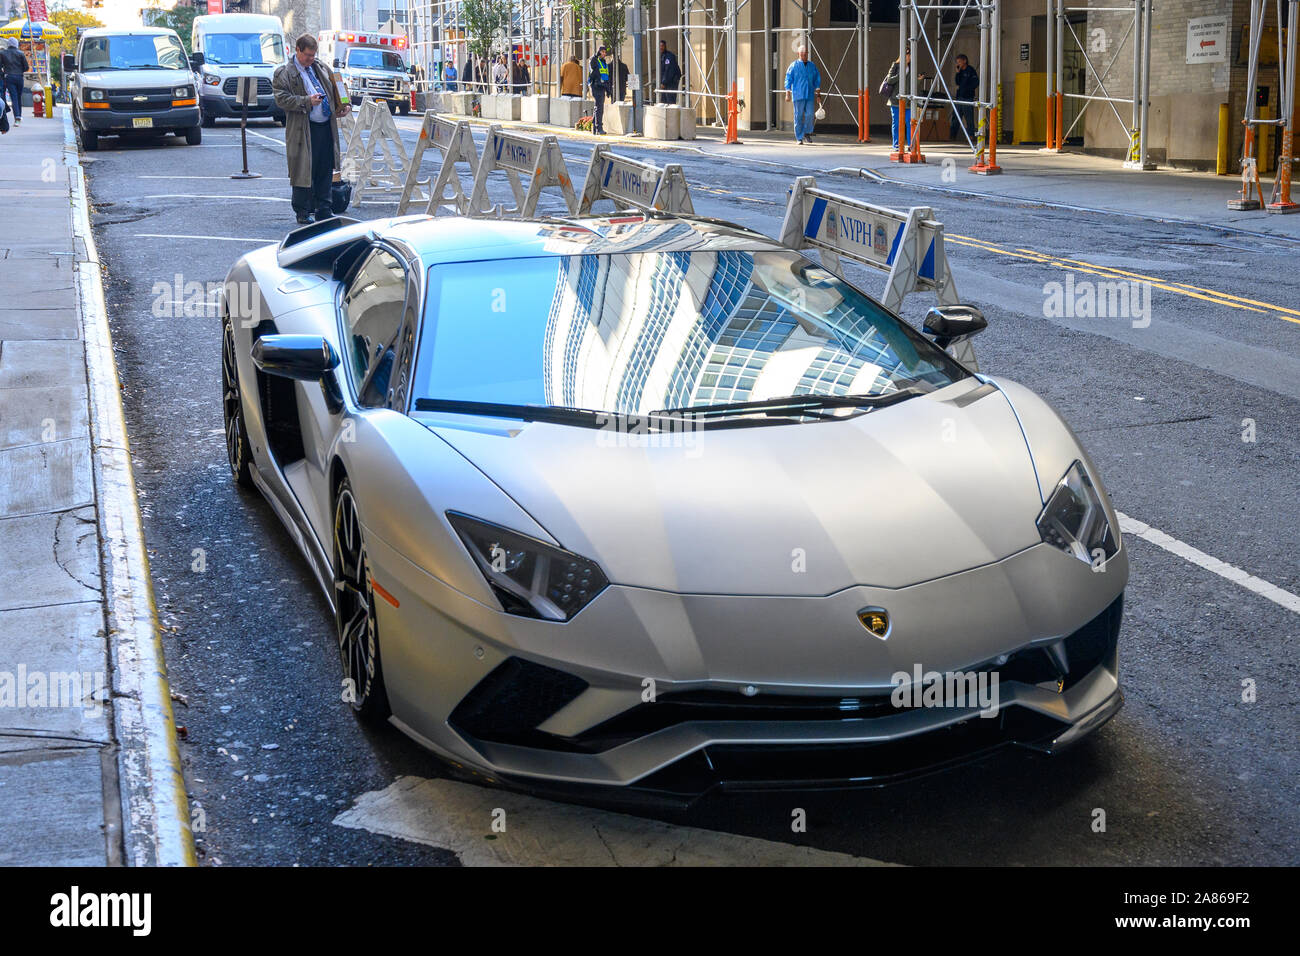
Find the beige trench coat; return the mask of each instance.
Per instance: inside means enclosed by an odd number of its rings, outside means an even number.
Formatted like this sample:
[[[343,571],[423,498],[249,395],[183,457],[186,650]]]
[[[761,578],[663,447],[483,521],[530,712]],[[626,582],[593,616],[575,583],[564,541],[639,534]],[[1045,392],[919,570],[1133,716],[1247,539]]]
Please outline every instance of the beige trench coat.
[[[312,185],[311,174],[310,135],[308,115],[311,109],[310,97],[306,94],[304,82],[292,57],[288,62],[277,69],[273,75],[272,86],[275,102],[286,114],[285,133],[286,157],[290,184],[295,187],[308,187]],[[329,121],[334,150],[333,168],[337,170],[341,165],[337,120],[343,108],[336,86],[334,73],[324,64],[317,60],[312,66],[317,78],[330,97],[331,111]]]

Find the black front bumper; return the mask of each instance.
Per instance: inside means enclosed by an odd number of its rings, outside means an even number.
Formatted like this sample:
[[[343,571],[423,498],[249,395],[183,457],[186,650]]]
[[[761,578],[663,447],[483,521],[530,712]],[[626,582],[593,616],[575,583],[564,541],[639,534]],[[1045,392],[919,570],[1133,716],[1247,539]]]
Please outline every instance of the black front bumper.
[[[147,112],[129,112],[110,109],[104,110],[80,109],[78,114],[82,128],[89,131],[108,134],[157,131],[169,131],[200,126],[200,116],[198,106],[190,107],[179,107]],[[136,127],[134,121],[138,119],[148,119],[152,121],[150,127]]]

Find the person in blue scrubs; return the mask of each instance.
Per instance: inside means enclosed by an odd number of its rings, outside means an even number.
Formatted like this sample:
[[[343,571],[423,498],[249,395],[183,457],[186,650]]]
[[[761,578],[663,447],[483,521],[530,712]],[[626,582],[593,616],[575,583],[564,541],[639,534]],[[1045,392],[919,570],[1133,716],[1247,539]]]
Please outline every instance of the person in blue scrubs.
[[[799,144],[811,143],[815,120],[815,110],[820,97],[821,78],[817,66],[809,60],[807,46],[800,46],[797,58],[788,68],[784,84],[786,100],[793,103],[795,136]]]

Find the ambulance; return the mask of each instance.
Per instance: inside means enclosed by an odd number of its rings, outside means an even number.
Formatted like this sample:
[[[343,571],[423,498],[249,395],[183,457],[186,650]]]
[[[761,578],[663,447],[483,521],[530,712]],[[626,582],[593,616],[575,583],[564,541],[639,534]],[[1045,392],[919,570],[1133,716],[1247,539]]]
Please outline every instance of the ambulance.
[[[411,109],[409,68],[407,63],[408,41],[404,35],[396,33],[329,30],[320,32],[318,56],[332,67],[344,84],[355,109],[366,98],[385,101],[392,113],[409,114]]]

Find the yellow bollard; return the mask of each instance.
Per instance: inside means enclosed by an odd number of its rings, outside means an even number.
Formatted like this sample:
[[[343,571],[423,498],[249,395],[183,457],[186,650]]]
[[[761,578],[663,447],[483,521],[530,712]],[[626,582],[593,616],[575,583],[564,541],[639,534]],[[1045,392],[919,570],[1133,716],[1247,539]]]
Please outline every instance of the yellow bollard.
[[[1216,174],[1221,175],[1227,175],[1229,171],[1229,106],[1226,102],[1219,105],[1219,119],[1216,164]]]

